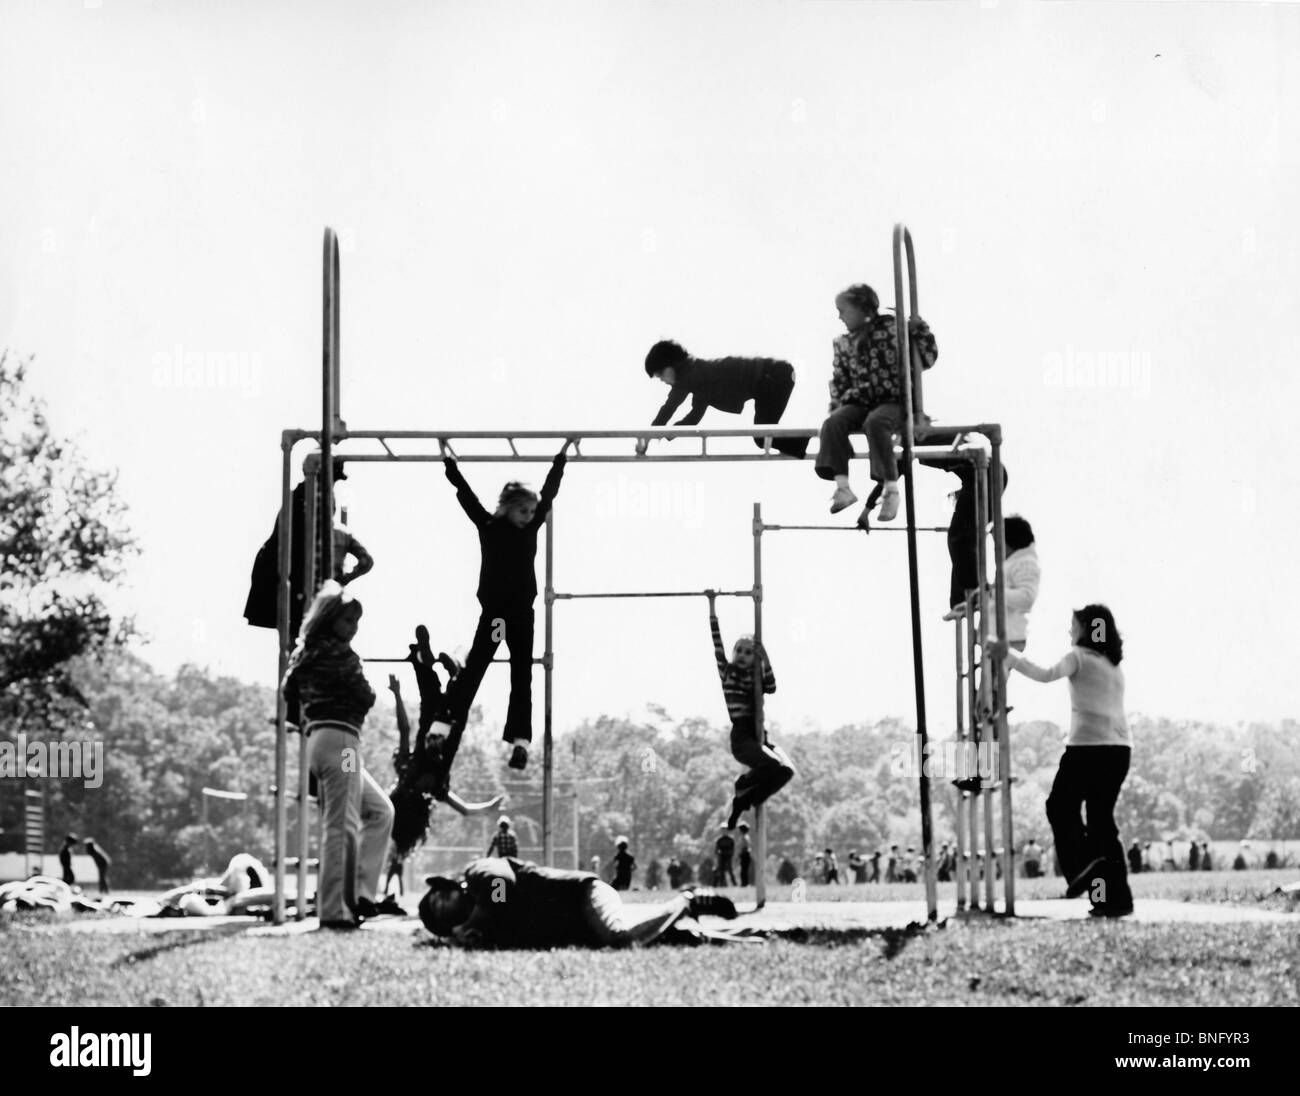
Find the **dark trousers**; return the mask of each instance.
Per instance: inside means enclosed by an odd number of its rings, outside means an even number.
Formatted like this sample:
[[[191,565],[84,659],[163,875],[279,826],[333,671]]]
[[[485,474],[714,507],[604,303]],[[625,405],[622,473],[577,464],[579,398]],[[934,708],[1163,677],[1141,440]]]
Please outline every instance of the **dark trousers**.
[[[786,785],[795,774],[795,770],[783,753],[767,742],[761,743],[756,738],[753,718],[735,721],[732,728],[730,742],[733,757],[748,768],[735,782],[735,797],[733,803],[733,814],[737,814],[761,804]]]
[[[714,871],[713,886],[736,886],[736,878],[732,866],[731,857],[720,857]]]
[[[532,736],[531,712],[532,658],[534,631],[534,613],[530,605],[526,610],[506,613],[484,609],[463,669],[451,685],[440,715],[441,720],[457,728],[463,727],[484,675],[503,638],[507,645],[510,657],[510,695],[503,739],[508,742],[520,739],[531,742]]]
[[[740,886],[749,886],[752,862],[752,854],[746,851],[742,851],[739,855],[740,877]]]
[[[787,363],[777,363],[767,367],[754,395],[754,421],[756,425],[778,425],[793,391],[795,381],[793,368]],[[808,438],[775,438],[772,447],[778,452],[801,457],[806,454]],[[763,437],[755,437],[755,444],[761,449],[764,444]]]
[[[1125,855],[1114,819],[1114,808],[1130,765],[1131,751],[1128,746],[1066,746],[1045,808],[1062,871],[1066,880],[1072,880],[1095,859],[1100,858],[1106,863],[1098,873],[1098,881],[1104,889],[1089,886],[1094,903],[1121,905],[1132,902],[1125,864]]]
[[[869,410],[861,405],[851,404],[840,407],[824,420],[821,430],[815,471],[822,479],[833,479],[838,475],[848,475],[849,462],[854,455],[851,434],[865,431],[868,441],[871,475],[876,482],[897,481],[899,474],[893,439],[894,434],[902,429],[902,409],[898,403],[886,403]]]

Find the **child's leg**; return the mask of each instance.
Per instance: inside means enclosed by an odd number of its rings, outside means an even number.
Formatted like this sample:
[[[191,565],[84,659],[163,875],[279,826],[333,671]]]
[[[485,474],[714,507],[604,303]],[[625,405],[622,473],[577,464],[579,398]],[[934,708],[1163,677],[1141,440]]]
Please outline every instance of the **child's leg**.
[[[794,369],[785,363],[770,368],[754,397],[755,425],[778,424],[785,411],[794,386]],[[808,443],[807,438],[783,438],[773,440],[773,448],[785,454],[802,458],[806,454]],[[763,448],[763,438],[755,437],[755,444]]]
[[[897,459],[894,453],[893,435],[901,429],[902,413],[898,404],[886,403],[874,408],[865,418],[865,430],[868,440],[872,479],[887,484],[896,483],[898,479]]]
[[[532,739],[531,706],[532,666],[534,639],[534,612],[530,607],[526,612],[507,618],[504,637],[510,654],[510,669],[511,689],[506,722],[503,734],[504,741],[530,743]]]
[[[386,860],[395,812],[391,801],[369,772],[363,769],[361,779],[360,817],[361,829],[358,857],[357,896],[374,901],[377,896],[380,875]]]
[[[821,478],[829,480],[844,476],[846,484],[849,470],[849,462],[854,454],[850,435],[862,429],[867,410],[859,405],[851,404],[836,409],[824,421],[820,430],[819,451],[816,459],[815,472]]]
[[[441,727],[464,722],[488,667],[491,663],[497,649],[500,637],[500,616],[484,611],[480,617],[472,645],[463,669],[447,692],[442,705],[434,733],[448,733]]]

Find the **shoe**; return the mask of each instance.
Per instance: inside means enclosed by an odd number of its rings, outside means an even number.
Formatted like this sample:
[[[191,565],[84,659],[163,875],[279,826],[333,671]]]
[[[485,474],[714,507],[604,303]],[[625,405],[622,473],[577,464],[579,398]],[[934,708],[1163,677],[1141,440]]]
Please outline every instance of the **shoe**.
[[[831,500],[830,513],[835,514],[851,506],[859,500],[849,487],[837,487]]]
[[[319,926],[321,930],[344,931],[352,931],[360,929],[362,923],[360,918],[351,920],[339,920],[321,921]]]
[[[1088,890],[1089,886],[1106,864],[1105,858],[1099,857],[1089,862],[1082,871],[1077,874],[1069,883],[1066,892],[1066,898],[1072,899],[1081,896]]]
[[[856,520],[856,525],[865,532],[869,532],[871,528],[870,520],[871,507],[869,503],[860,513]]]
[[[945,621],[953,621],[964,618],[966,614],[966,604],[962,602],[952,608],[941,618]]]
[[[409,916],[407,912],[398,902],[394,896],[388,894],[383,901],[374,906],[376,916],[387,916],[404,917]]]
[[[528,751],[523,745],[516,745],[513,749],[508,764],[509,768],[522,771],[526,768],[528,760]]]
[[[805,459],[811,438],[803,438],[783,438],[775,439],[773,443],[773,449],[782,455],[796,459]]]
[[[376,904],[371,900],[366,898],[358,898],[355,904],[356,912],[360,918],[372,918],[377,916],[378,908]]]
[[[898,510],[900,492],[896,486],[892,488],[886,487],[882,493],[878,521],[883,522],[889,522],[896,518]]]
[[[728,897],[713,893],[691,893],[688,899],[688,912],[690,916],[697,918],[701,916],[715,916],[730,920],[735,919],[738,915],[735,905]]]
[[[1089,917],[1102,918],[1118,918],[1130,915],[1134,912],[1133,903],[1102,903],[1093,905],[1089,912]]]

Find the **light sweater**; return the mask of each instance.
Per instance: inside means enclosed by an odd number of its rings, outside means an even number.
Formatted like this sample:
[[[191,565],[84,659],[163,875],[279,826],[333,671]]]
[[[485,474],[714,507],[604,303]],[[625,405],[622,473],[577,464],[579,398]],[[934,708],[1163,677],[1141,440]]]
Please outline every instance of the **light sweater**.
[[[1064,677],[1069,679],[1072,718],[1066,746],[1132,746],[1132,737],[1124,714],[1124,675],[1122,669],[1091,649],[1075,646],[1051,668],[1041,667],[1013,650],[1007,652],[1007,664],[1032,680],[1047,683]]]
[[[1031,544],[1006,556],[1004,566],[1004,582],[1006,594],[1007,642],[1024,642],[1027,638],[1027,618],[1038,596],[1040,569],[1035,547]],[[990,632],[996,631],[996,605],[994,597],[989,597]]]

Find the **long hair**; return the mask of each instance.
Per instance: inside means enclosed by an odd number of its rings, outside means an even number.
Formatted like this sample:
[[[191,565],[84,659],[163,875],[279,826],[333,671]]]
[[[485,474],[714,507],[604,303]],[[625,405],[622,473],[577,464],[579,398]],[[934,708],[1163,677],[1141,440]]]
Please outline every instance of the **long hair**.
[[[304,616],[293,652],[290,657],[285,679],[287,683],[294,675],[311,657],[334,623],[344,611],[354,607],[359,610],[362,605],[340,583],[331,579],[323,583]]]
[[[1073,612],[1074,619],[1079,623],[1081,634],[1076,645],[1092,650],[1108,659],[1113,665],[1118,666],[1122,660],[1122,640],[1111,612],[1104,604],[1089,604]]]

